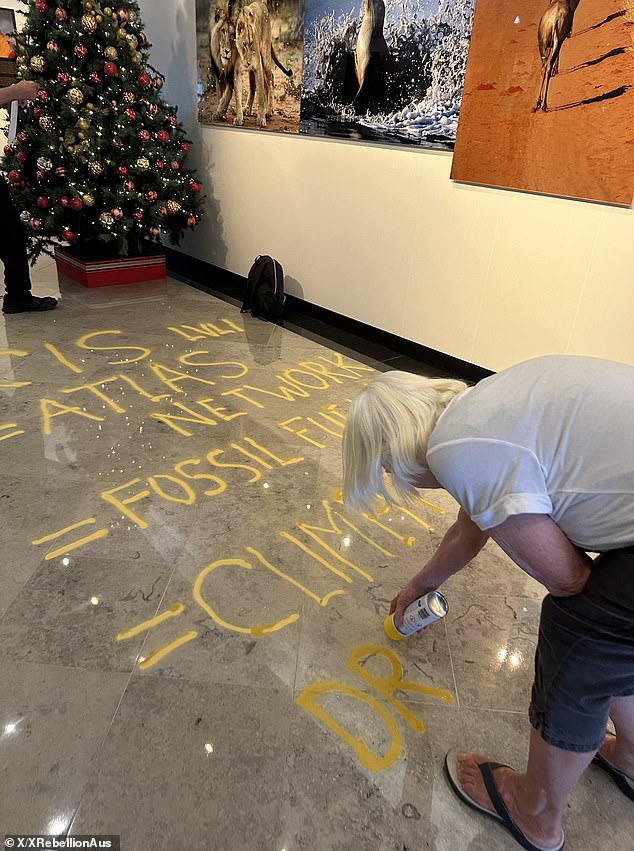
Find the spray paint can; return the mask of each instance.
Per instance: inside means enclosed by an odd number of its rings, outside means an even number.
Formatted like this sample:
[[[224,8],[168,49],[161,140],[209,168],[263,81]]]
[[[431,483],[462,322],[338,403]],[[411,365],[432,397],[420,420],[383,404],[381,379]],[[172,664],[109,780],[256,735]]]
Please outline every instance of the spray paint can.
[[[448,610],[448,604],[446,598],[437,591],[433,591],[413,601],[405,610],[403,622],[399,628],[395,624],[393,614],[388,615],[384,622],[384,628],[387,635],[394,640],[400,640],[444,617]]]

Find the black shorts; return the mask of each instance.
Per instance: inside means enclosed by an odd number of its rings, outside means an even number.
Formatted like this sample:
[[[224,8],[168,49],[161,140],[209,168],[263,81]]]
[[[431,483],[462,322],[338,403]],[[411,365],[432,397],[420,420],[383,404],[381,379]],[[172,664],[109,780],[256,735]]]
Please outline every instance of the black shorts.
[[[604,741],[611,697],[634,695],[634,546],[601,554],[594,562],[589,579],[583,592],[573,597],[555,597],[548,595],[543,601],[535,665],[535,677],[529,714],[531,724],[549,744],[565,750],[580,752],[596,751]]]

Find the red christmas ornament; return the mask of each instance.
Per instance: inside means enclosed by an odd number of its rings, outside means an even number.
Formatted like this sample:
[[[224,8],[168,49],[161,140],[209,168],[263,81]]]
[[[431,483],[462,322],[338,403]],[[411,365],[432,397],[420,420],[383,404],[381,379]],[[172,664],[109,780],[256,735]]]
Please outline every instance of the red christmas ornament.
[[[131,180],[127,180],[123,182],[122,187],[124,191],[131,192],[134,190],[134,182]]]
[[[62,238],[67,241],[70,242],[74,239],[75,235],[73,231],[68,228],[66,228],[62,230]]]
[[[95,72],[91,72],[88,77],[89,81],[93,83],[93,84],[97,84],[101,83],[101,79],[99,75]]]
[[[24,164],[26,162],[28,158],[26,152],[23,151],[19,151],[16,155],[16,157],[20,163]]]
[[[36,173],[36,177],[37,181],[42,182],[46,181],[46,176],[44,172],[41,170],[37,170]]]
[[[180,164],[178,161],[174,160],[170,162],[170,166],[174,171],[178,171],[180,168]]]
[[[59,202],[62,207],[66,208],[69,204],[69,200],[67,196],[64,195],[60,197]]]
[[[165,167],[165,162],[163,161],[158,160],[157,162],[156,160],[155,167],[159,170],[163,170]]]
[[[169,140],[169,133],[165,130],[162,129],[157,132],[156,136],[159,141],[163,143],[167,143]]]
[[[11,145],[8,144],[4,146],[4,151],[5,155],[9,155],[12,153],[12,149]]]
[[[187,225],[192,228],[194,227],[196,223],[196,219],[195,217],[190,215],[187,220]]]
[[[158,75],[155,75],[152,81],[155,88],[161,88],[161,87],[163,83],[163,79]]]
[[[123,212],[120,207],[116,207],[111,210],[111,214],[114,220],[118,221],[119,220],[123,217]]]
[[[49,206],[49,199],[45,196],[41,196],[39,197],[38,197],[36,202],[37,206],[41,209],[47,209]]]
[[[28,136],[26,132],[22,131],[21,131],[17,134],[17,138],[20,142],[24,142],[28,140]]]
[[[42,103],[47,103],[49,100],[49,96],[47,92],[43,90],[39,90],[37,94],[37,100],[41,102]]]
[[[36,0],[35,5],[36,9],[42,14],[45,14],[48,10],[48,6],[45,0]]]
[[[70,83],[71,79],[70,75],[65,72],[59,72],[57,76],[58,82],[63,85],[67,85]]]
[[[88,54],[88,49],[83,45],[76,45],[74,48],[74,53],[76,57],[82,60],[86,58]]]
[[[118,69],[115,63],[109,61],[104,63],[104,74],[109,77],[114,77],[118,74]]]
[[[161,216],[163,217],[167,216],[167,210],[165,206],[161,206],[158,211]]]
[[[19,171],[15,170],[9,171],[7,176],[10,183],[16,185],[20,184],[22,179]]]
[[[66,10],[58,6],[55,11],[55,17],[58,22],[64,22],[67,18],[67,14]]]
[[[198,182],[192,180],[191,182],[190,180],[190,189],[192,193],[196,193],[200,190],[201,186]]]
[[[186,153],[190,150],[190,146],[189,143],[185,142],[181,142],[180,147],[181,151],[182,151]]]
[[[69,203],[72,210],[78,211],[82,208],[83,204],[82,200],[77,197],[72,197]]]
[[[40,107],[35,107],[33,110],[33,117],[38,118],[42,115],[42,111]]]
[[[52,40],[48,42],[46,46],[48,50],[55,54],[59,54],[59,48],[58,44],[54,41],[53,42]]]
[[[130,120],[134,120],[136,118],[136,114],[134,110],[130,108],[128,108],[124,111],[124,115],[126,115]]]
[[[158,194],[155,190],[151,190],[149,191],[148,191],[146,196],[149,201],[151,202],[155,202],[158,198]]]
[[[119,166],[118,168],[117,166],[117,171],[120,176],[123,177],[127,174],[127,168],[124,166]]]
[[[118,18],[122,25],[128,22],[128,13],[126,9],[122,8],[119,8],[116,13]]]
[[[148,110],[151,115],[155,116],[159,113],[159,109],[158,105],[155,104],[151,104],[148,106]]]
[[[154,226],[150,228],[150,235],[154,238],[158,238],[160,235],[160,228],[156,226]]]
[[[137,78],[137,82],[143,87],[146,88],[151,85],[151,81],[149,76],[145,73],[140,73]]]
[[[55,174],[58,176],[65,176],[66,171],[65,167],[57,167],[55,170]]]
[[[133,216],[136,222],[141,222],[143,218],[143,213],[140,211],[136,211]]]
[[[177,120],[175,116],[173,115],[169,115],[168,118],[168,120],[171,126],[176,126],[177,124]]]
[[[138,132],[138,138],[145,142],[149,141],[151,137],[150,133],[147,130],[143,129]]]

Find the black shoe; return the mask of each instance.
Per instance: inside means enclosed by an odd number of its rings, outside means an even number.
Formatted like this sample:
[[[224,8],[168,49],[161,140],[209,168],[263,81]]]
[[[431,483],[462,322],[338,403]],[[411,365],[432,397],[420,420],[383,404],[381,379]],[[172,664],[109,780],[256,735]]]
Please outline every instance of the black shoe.
[[[50,297],[37,297],[30,295],[17,299],[12,299],[5,295],[3,302],[3,313],[7,314],[11,314],[34,311],[45,311],[54,309],[57,305],[57,299]]]

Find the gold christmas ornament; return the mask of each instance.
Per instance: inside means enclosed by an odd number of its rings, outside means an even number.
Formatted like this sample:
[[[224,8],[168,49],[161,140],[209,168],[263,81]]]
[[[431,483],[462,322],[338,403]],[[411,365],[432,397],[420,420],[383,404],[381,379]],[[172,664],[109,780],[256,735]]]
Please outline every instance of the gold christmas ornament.
[[[122,98],[123,102],[130,105],[134,103],[136,99],[135,95],[132,91],[127,91],[123,93]]]
[[[103,10],[104,15],[108,16],[106,17],[111,17],[112,15],[112,9],[109,7],[105,7]]]
[[[107,46],[104,51],[105,57],[110,60],[116,60],[118,57],[118,53],[115,47],[111,46]]]
[[[79,105],[83,103],[84,97],[82,91],[78,88],[72,87],[66,94],[67,99],[74,105]]]
[[[85,0],[84,4],[83,4],[85,11],[89,11],[93,9],[93,4],[92,0]]]
[[[124,28],[118,28],[116,32],[116,37],[120,40],[125,42],[127,34]]]
[[[82,196],[82,200],[85,206],[90,207],[94,206],[95,202],[95,198],[93,194],[87,193]]]
[[[79,131],[84,131],[88,130],[90,123],[87,118],[81,118],[77,121],[76,125]]]
[[[96,177],[102,174],[104,168],[102,164],[98,161],[91,161],[88,165],[88,170],[90,175]]]
[[[41,56],[37,56],[32,57],[30,61],[30,66],[32,70],[38,72],[42,72],[44,68],[44,60]]]
[[[39,157],[37,160],[37,167],[43,171],[47,171],[52,168],[52,164],[51,160],[45,157]]]
[[[85,150],[89,150],[91,146],[91,144],[89,140],[83,140],[81,144],[81,148]]]
[[[94,33],[96,30],[98,25],[96,19],[91,15],[82,15],[80,23],[82,28],[88,33]]]
[[[31,217],[30,214],[31,213],[27,210],[23,210],[20,214],[20,220],[24,223],[28,223]]]
[[[130,33],[126,35],[126,41],[130,50],[135,50],[138,45],[138,40],[136,36]]]
[[[141,56],[138,52],[134,52],[131,56],[131,61],[133,65],[140,65],[142,60]]]
[[[103,19],[102,16],[102,15],[97,14],[95,17],[96,22],[99,24],[101,24]]]
[[[110,212],[102,212],[99,217],[100,222],[105,226],[110,226],[114,223],[114,219]]]
[[[136,162],[137,167],[142,170],[146,170],[150,167],[150,163],[148,158],[142,156],[137,159]]]
[[[52,132],[55,127],[55,123],[53,119],[49,116],[41,116],[39,119],[39,124],[41,128],[46,132]]]
[[[77,138],[81,141],[83,141],[85,138],[85,134],[81,131],[77,133]]]
[[[166,206],[168,213],[173,215],[179,211],[181,207],[179,203],[175,199],[171,199],[167,201]]]

